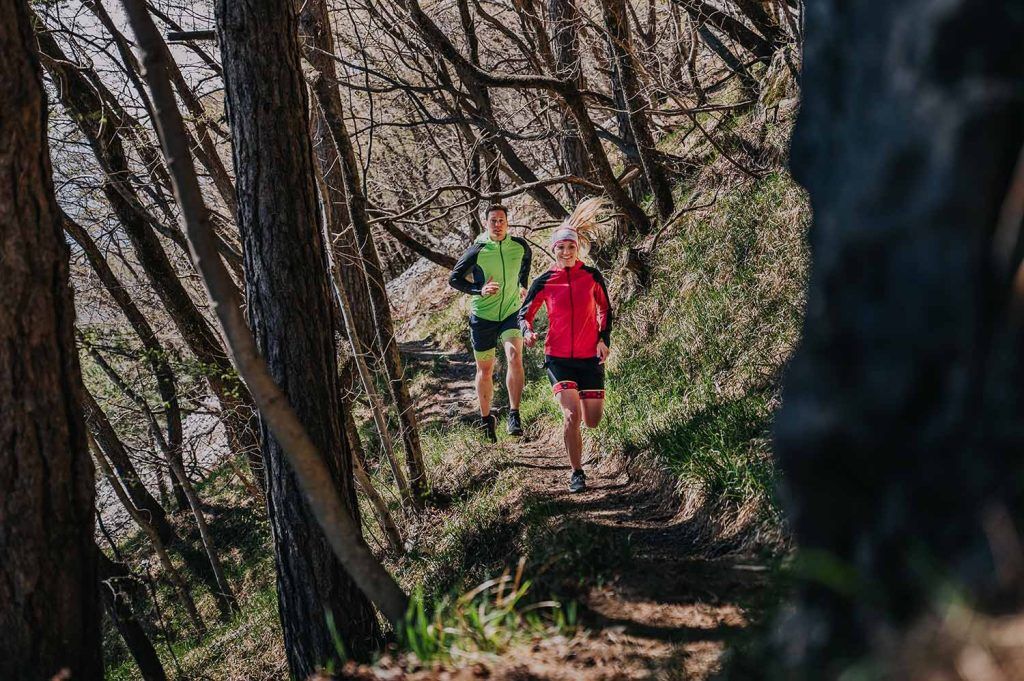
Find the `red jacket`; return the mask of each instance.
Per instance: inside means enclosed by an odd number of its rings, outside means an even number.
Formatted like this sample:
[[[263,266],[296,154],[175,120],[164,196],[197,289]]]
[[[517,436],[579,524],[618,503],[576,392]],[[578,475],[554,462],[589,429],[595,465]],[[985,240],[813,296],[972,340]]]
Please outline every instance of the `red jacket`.
[[[612,315],[607,288],[602,275],[596,268],[584,265],[579,259],[573,267],[567,268],[556,266],[539,276],[532,284],[519,312],[519,324],[523,333],[533,329],[533,321],[542,304],[546,305],[549,322],[549,329],[545,344],[545,355],[562,358],[590,359],[597,356],[596,347],[599,339],[610,345]]]

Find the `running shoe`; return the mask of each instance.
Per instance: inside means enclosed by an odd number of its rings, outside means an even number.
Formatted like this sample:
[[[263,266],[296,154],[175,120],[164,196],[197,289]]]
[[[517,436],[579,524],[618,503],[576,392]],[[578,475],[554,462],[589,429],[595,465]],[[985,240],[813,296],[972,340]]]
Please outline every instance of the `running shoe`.
[[[507,423],[507,431],[509,435],[518,436],[523,436],[523,430],[520,415],[516,409],[509,412]]]
[[[481,416],[480,427],[484,431],[486,438],[492,443],[497,443],[496,428],[496,420],[494,414],[490,414],[487,416]]]
[[[573,472],[570,479],[568,488],[571,493],[576,493],[583,492],[586,488],[586,475],[582,469],[578,469]]]

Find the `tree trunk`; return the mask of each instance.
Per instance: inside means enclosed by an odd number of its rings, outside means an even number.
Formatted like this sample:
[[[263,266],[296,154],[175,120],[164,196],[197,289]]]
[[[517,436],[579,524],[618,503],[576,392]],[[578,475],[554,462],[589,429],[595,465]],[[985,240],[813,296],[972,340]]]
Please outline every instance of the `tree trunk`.
[[[668,220],[674,212],[674,203],[671,186],[667,174],[656,158],[657,151],[646,111],[650,105],[642,92],[634,61],[629,21],[624,0],[601,0],[604,20],[608,33],[609,47],[614,65],[612,83],[617,105],[623,107],[628,129],[636,146],[637,157],[643,170],[647,185],[653,193],[658,214],[662,221]]]
[[[161,539],[153,526],[139,509],[135,507],[124,488],[116,476],[104,451],[94,439],[89,436],[95,459],[102,473],[127,512],[150,541],[168,580],[177,592],[181,603],[199,635],[206,634],[206,627],[197,609],[193,598],[186,582],[171,560],[166,545]]]
[[[0,337],[0,495],[0,663],[0,677],[47,679],[66,669],[78,679],[101,678],[100,611],[94,538],[94,473],[87,449],[86,428],[79,405],[81,374],[73,335],[74,309],[69,283],[69,255],[54,194],[47,136],[47,106],[27,4],[18,0],[0,3],[0,179]]]
[[[95,348],[87,346],[87,350],[93,359],[125,397],[135,403],[149,423],[151,435],[171,471],[173,478],[181,488],[186,496],[186,508],[191,509],[214,580],[211,591],[218,604],[223,619],[227,622],[238,609],[237,601],[227,582],[215,547],[197,496],[184,468],[180,452],[172,452],[161,431],[158,423],[146,400],[126,383],[123,379]]]
[[[219,584],[208,558],[179,536],[168,521],[164,509],[144,486],[120,438],[102,409],[88,390],[82,389],[83,407],[90,432],[115,472],[131,504],[154,530],[161,543],[174,549],[182,558],[186,566],[194,575],[204,582],[212,594],[220,593]]]
[[[1021,487],[1024,444],[1024,348],[1021,217],[1024,212],[1024,17],[1017,2],[825,0],[809,5],[803,81],[804,99],[793,142],[792,173],[807,188],[815,213],[810,235],[813,261],[803,340],[788,372],[775,437],[798,544],[832,577],[843,577],[843,589],[827,589],[825,579],[800,589],[797,611],[776,638],[786,643],[769,678],[832,679],[888,632],[897,631],[934,607],[937,583],[957,585],[958,597],[985,610],[1021,606],[1019,555],[999,556],[1002,535],[1016,544],[1024,512]]]
[[[734,17],[718,9],[704,0],[672,0],[678,4],[700,25],[707,24],[714,27],[754,56],[762,60],[770,58],[773,50],[770,42]]]
[[[556,74],[562,80],[576,83],[578,87],[582,87],[581,59],[579,48],[579,25],[581,18],[574,0],[547,0],[547,14],[550,28]],[[563,105],[561,114],[559,135],[560,165],[562,173],[590,179],[592,172],[586,149],[580,137],[578,126],[570,111]],[[568,185],[568,193],[574,203],[581,201],[587,194],[586,190],[578,185]]]
[[[309,141],[307,100],[301,75],[296,18],[291,4],[259,0],[245,4],[217,1],[215,10],[224,67],[239,205],[238,223],[243,242],[250,326],[273,377],[295,409],[330,470],[348,512],[359,525],[349,449],[343,432],[326,250],[319,227],[312,148]],[[268,475],[268,508],[274,536],[279,608],[291,675],[304,679],[319,666],[337,657],[325,614],[329,612],[350,656],[366,660],[378,646],[381,636],[373,607],[342,567],[302,495],[278,437],[263,425],[263,449]]]
[[[315,54],[318,49],[333,55],[333,43],[328,40],[330,33],[325,27],[326,8],[321,3],[311,2],[306,5],[301,18],[309,43],[317,49],[307,50],[307,57],[318,73],[314,81],[314,92],[327,127],[330,131],[338,154],[346,193],[348,213],[365,276],[365,289],[352,289],[352,301],[361,298],[360,291],[367,291],[372,317],[367,319],[363,308],[354,311],[360,336],[366,343],[375,342],[376,355],[383,359],[391,394],[397,409],[412,491],[420,501],[426,495],[427,481],[413,402],[405,378],[397,343],[384,274],[371,230],[366,200],[359,181],[355,152],[342,118],[340,96],[336,95],[336,79],[333,60],[325,60]]]
[[[99,558],[99,587],[104,606],[138,667],[144,681],[166,681],[167,677],[159,657],[143,626],[136,617],[131,606],[131,600],[126,592],[127,584],[134,578],[125,566],[110,559],[97,546],[95,550]]]

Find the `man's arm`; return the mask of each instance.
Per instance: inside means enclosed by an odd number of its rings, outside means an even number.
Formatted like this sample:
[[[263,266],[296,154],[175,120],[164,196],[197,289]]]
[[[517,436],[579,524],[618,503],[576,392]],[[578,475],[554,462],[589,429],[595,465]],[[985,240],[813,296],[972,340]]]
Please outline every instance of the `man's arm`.
[[[472,295],[481,295],[481,286],[466,279],[466,275],[472,273],[473,269],[476,265],[477,256],[483,245],[474,243],[457,262],[452,271],[449,279],[449,283],[452,287],[461,292]]]
[[[521,289],[529,289],[529,278],[531,270],[532,260],[532,250],[528,243],[523,239],[512,237],[524,248],[524,253],[521,264],[518,281]]]

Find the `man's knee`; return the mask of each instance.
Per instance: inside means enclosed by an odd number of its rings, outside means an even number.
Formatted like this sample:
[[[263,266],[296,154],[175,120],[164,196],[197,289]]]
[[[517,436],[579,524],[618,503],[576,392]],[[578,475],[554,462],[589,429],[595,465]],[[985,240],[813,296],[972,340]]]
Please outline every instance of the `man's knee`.
[[[485,360],[477,359],[476,366],[476,377],[478,381],[483,380],[488,380],[492,377],[494,364],[494,358]]]
[[[602,414],[598,413],[586,413],[586,411],[583,415],[583,421],[587,428],[596,428],[599,424],[602,418]]]

